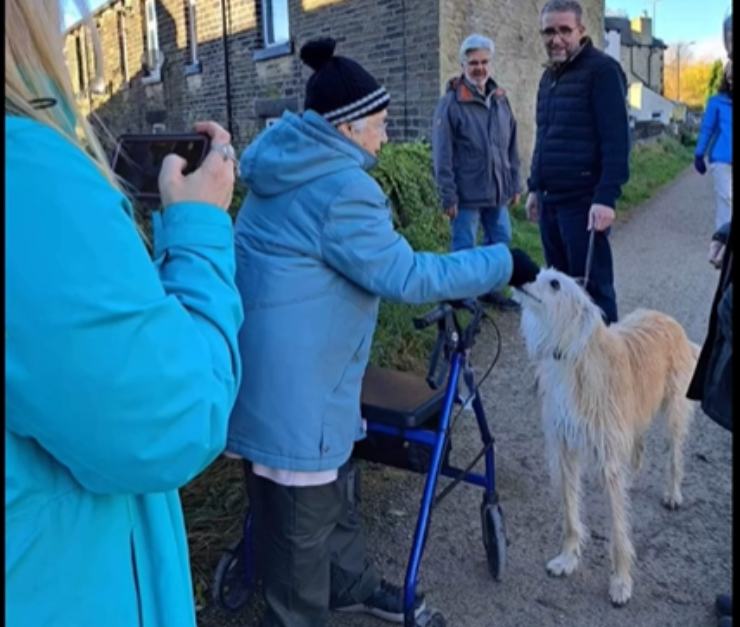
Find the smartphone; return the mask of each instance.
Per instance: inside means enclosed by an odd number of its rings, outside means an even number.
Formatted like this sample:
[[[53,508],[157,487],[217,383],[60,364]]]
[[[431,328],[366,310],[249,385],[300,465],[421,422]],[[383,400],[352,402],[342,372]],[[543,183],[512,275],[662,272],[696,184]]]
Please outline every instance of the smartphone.
[[[188,174],[198,168],[206,156],[210,148],[210,138],[207,134],[193,133],[184,133],[180,134],[124,134],[119,137],[111,161],[111,166],[115,174],[127,183],[129,192],[138,200],[146,204],[156,204],[160,199],[158,179],[164,157],[173,153],[182,157],[187,163],[183,174]]]

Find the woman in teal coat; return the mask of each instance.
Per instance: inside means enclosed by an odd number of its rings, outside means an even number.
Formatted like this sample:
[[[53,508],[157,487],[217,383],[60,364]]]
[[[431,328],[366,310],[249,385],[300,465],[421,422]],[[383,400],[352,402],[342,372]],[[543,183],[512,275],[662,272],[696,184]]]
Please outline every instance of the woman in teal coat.
[[[236,338],[243,314],[235,286],[232,226],[226,211],[233,191],[234,165],[215,149],[194,174],[182,176],[183,159],[168,155],[159,178],[164,210],[154,227],[154,261],[150,257],[133,221],[130,203],[118,187],[92,130],[77,110],[63,59],[58,10],[30,0],[6,0],[5,123],[6,145],[6,263],[5,532],[6,622],[13,627],[127,627],[196,626],[185,529],[177,490],[205,468],[224,448],[228,415],[241,376]],[[195,130],[208,133],[215,145],[228,145],[230,135],[214,123],[200,123]]]

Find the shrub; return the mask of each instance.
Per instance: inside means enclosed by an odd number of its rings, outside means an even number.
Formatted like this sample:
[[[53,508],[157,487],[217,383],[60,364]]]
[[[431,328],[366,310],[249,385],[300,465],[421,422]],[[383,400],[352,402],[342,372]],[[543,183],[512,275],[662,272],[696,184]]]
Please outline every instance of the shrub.
[[[417,142],[401,144],[388,144],[382,149],[377,166],[371,172],[390,199],[395,227],[407,239],[414,250],[421,251],[441,252],[449,249],[450,233],[448,221],[442,213],[432,172],[430,147],[427,143]],[[377,327],[371,353],[371,363],[403,370],[423,371],[426,366],[426,359],[432,348],[436,332],[430,328],[422,332],[414,329],[411,321],[414,316],[426,312],[432,305],[417,306],[386,302],[381,302]]]

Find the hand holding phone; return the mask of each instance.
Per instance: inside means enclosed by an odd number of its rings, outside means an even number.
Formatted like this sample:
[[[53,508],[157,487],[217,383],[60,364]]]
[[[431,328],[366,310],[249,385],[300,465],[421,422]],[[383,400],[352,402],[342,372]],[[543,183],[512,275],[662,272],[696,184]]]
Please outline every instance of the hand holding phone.
[[[145,205],[166,207],[176,202],[205,202],[227,208],[231,200],[234,182],[234,162],[225,156],[230,148],[230,134],[215,122],[200,122],[195,125],[195,132],[182,134],[121,135],[112,160],[112,169],[124,181],[131,195]]]
[[[217,123],[210,121],[195,123],[195,132],[206,134],[210,139],[210,150],[201,164],[193,173],[186,174],[187,161],[174,153],[165,158],[159,177],[159,185],[163,207],[166,207],[176,202],[203,202],[216,205],[227,210],[232,200],[236,169],[234,159],[226,153],[232,152],[230,134]]]

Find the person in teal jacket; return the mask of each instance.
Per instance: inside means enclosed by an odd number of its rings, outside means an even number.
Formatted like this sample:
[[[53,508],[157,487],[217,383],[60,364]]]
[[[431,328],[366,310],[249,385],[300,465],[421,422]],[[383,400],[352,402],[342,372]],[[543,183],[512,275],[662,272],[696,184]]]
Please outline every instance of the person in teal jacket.
[[[729,61],[717,94],[709,98],[702,121],[695,151],[695,168],[702,176],[707,170],[706,161],[707,157],[714,181],[715,201],[715,231],[731,221],[732,216],[732,126],[733,107],[732,92],[732,62]]]
[[[198,123],[195,130],[209,134],[216,147],[194,173],[183,177],[184,160],[174,155],[166,157],[159,179],[164,210],[154,227],[152,260],[133,220],[131,204],[118,187],[92,130],[77,109],[64,62],[58,14],[45,3],[11,0],[6,2],[5,121],[6,160],[5,235],[5,620],[10,627],[196,627],[184,521],[177,490],[204,469],[224,449],[228,417],[241,376],[236,334],[244,316],[236,287],[232,225],[226,210],[233,192],[234,164],[226,158],[229,134],[215,123]]]
[[[238,334],[244,374],[230,422],[227,451],[246,460],[248,496],[254,515],[258,563],[266,600],[265,627],[319,627],[326,623],[329,610],[369,612],[391,621],[403,622],[401,589],[381,579],[366,559],[356,502],[355,471],[348,463],[355,441],[364,437],[360,406],[360,389],[376,324],[380,299],[411,303],[474,297],[505,285],[515,275],[520,283],[533,279],[538,268],[520,252],[501,244],[444,254],[417,252],[394,230],[388,198],[368,172],[375,164],[377,152],[386,140],[387,92],[357,62],[334,54],[334,40],[309,41],[300,57],[315,70],[306,87],[305,111],[300,115],[288,112],[259,136],[241,157],[241,173],[250,191],[236,220],[237,283],[245,309],[245,323]],[[425,605],[421,595],[417,600],[417,614]]]

